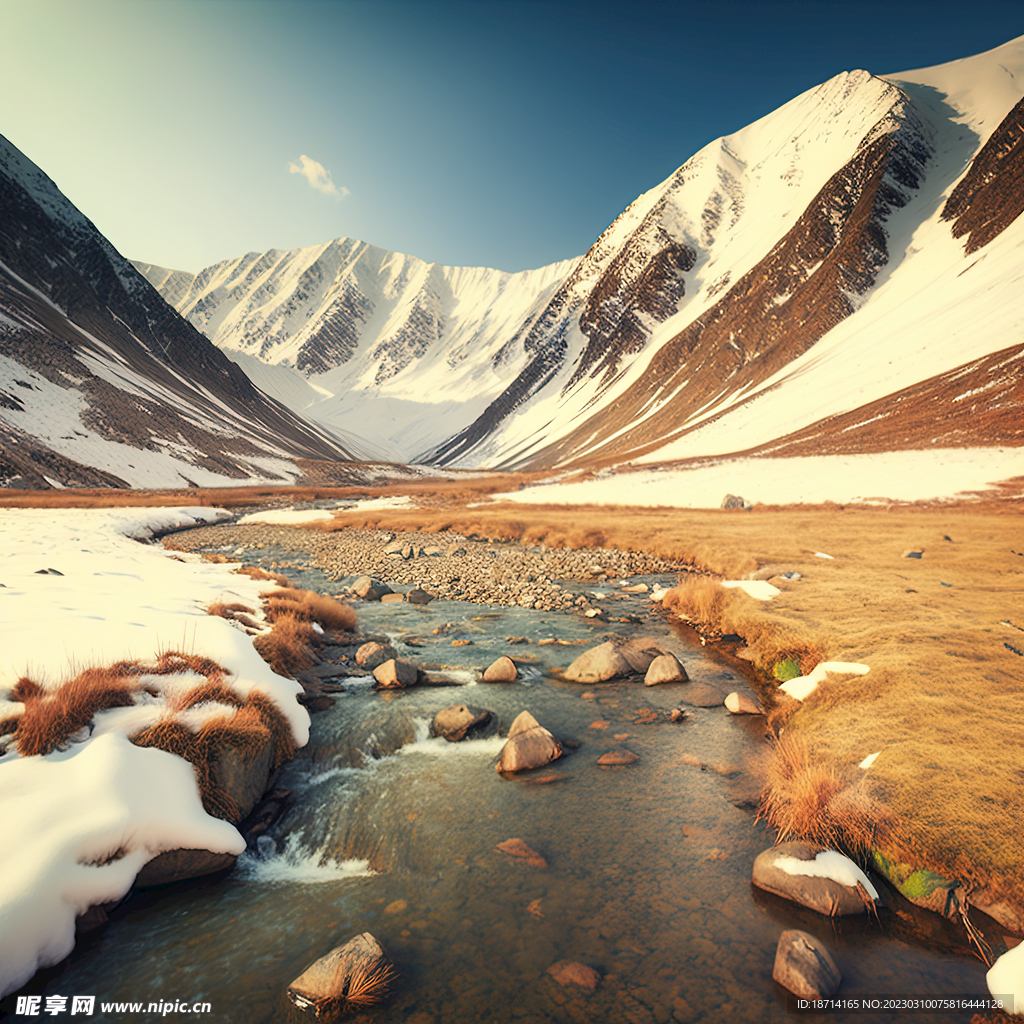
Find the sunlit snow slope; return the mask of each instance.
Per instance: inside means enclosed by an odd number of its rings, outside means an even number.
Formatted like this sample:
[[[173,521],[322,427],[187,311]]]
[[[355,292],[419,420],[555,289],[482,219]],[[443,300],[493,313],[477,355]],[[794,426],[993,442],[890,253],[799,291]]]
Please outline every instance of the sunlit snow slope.
[[[167,487],[272,481],[288,484],[304,476],[303,465],[312,462],[348,473],[341,465],[351,454],[335,437],[260,392],[215,346],[183,320],[25,155],[0,136],[0,486],[26,488],[73,486]]]
[[[516,336],[526,330],[572,265],[570,261],[514,275],[491,269],[445,267],[342,237],[324,245],[296,250],[253,253],[206,268],[195,276],[142,263],[134,264],[191,323],[206,334],[267,393],[334,428],[371,436],[385,454],[407,460],[439,442],[479,414],[521,369],[525,360]]]
[[[387,442],[392,454],[446,465],[544,469],[671,461],[730,454],[813,455],[943,447],[1022,445],[1024,310],[1024,36],[988,53],[931,69],[879,77],[862,70],[839,74],[742,130],[705,147],[665,181],[637,199],[579,260],[520,274],[438,267],[344,238],[314,249],[254,254],[189,275],[136,264],[176,307],[251,373],[263,389],[309,414]]]

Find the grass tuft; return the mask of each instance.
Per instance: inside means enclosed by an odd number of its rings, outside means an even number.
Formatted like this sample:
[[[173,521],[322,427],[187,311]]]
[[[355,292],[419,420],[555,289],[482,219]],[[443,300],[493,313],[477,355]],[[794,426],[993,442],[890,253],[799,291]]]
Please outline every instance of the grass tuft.
[[[799,839],[844,851],[863,859],[870,850],[889,839],[894,823],[890,814],[870,796],[863,776],[854,781],[834,763],[813,754],[804,738],[787,731],[776,741],[766,769],[766,782],[758,816],[778,831],[777,842]]]
[[[235,619],[239,614],[249,616],[254,615],[254,609],[246,605],[237,602],[228,604],[221,602],[215,602],[206,608],[207,615],[208,614],[231,620]]]
[[[325,629],[347,632],[354,632],[357,624],[356,614],[353,608],[334,599],[311,591],[291,588],[274,591],[268,596],[265,603],[265,616],[272,624],[283,616],[290,616],[302,622],[315,622]]]
[[[270,573],[258,567],[252,566],[244,566],[235,571],[239,574],[245,575],[256,581],[272,581],[279,587],[286,588],[291,586],[289,579],[283,575],[274,573]]]
[[[316,662],[314,647],[317,635],[311,624],[292,615],[281,613],[276,618],[270,631],[256,636],[253,641],[254,648],[277,674],[289,677],[312,667]]]
[[[28,680],[19,681],[15,689],[22,694],[26,712],[17,720],[16,734],[19,753],[23,756],[45,755],[67,743],[71,736],[90,723],[97,712],[113,707],[133,705],[132,693],[137,687],[134,680],[109,668],[89,668],[54,691],[42,691],[40,687]]]

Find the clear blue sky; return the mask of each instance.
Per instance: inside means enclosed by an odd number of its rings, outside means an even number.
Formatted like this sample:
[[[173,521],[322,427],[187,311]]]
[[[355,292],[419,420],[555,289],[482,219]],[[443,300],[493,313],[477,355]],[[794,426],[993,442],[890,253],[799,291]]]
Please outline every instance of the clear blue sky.
[[[840,0],[784,3],[678,2],[557,3],[318,0],[0,0],[0,131],[44,169],[123,254],[187,271],[248,251],[311,245],[344,235],[441,263],[523,269],[579,255],[636,196],[657,184],[706,143],[744,126],[821,81],[853,67],[885,73],[928,66],[987,50],[1024,33],[1024,4],[1018,0]]]

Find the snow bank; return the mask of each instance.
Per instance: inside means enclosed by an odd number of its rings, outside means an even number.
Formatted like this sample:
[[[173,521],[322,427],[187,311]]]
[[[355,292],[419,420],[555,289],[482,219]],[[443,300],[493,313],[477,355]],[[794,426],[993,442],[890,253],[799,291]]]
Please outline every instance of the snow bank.
[[[1022,474],[1022,456],[1020,448],[967,448],[792,458],[722,459],[691,467],[609,473],[599,479],[584,482],[540,484],[493,496],[493,500],[540,504],[583,504],[664,507],[718,508],[725,494],[741,494],[751,502],[776,505],[835,503],[874,503],[952,499],[970,492],[988,490],[996,483]]]
[[[239,524],[299,525],[313,522],[333,519],[333,514],[327,510],[309,509],[304,510],[288,509],[270,510],[247,514],[238,519]]]
[[[742,580],[727,580],[720,583],[725,588],[737,588],[742,590],[750,596],[758,600],[766,601],[782,592],[778,588],[766,581]]]
[[[869,666],[858,663],[832,662],[822,662],[808,675],[796,677],[782,684],[779,688],[790,696],[802,701],[814,691],[820,682],[824,681],[828,673],[862,675],[866,674],[870,671]]]
[[[38,968],[60,962],[74,947],[75,917],[95,904],[119,899],[127,892],[140,868],[157,853],[173,848],[208,849],[214,852],[240,854],[246,842],[229,823],[208,816],[201,805],[191,764],[176,756],[157,749],[136,747],[121,734],[108,733],[49,756],[6,759],[0,767],[0,808],[9,840],[0,853],[0,993],[7,993],[26,983]],[[121,857],[101,866],[95,863],[123,850]]]
[[[5,714],[22,706],[10,700],[12,687],[22,675],[53,689],[85,668],[131,658],[149,662],[168,649],[207,656],[228,670],[227,683],[243,698],[255,689],[267,693],[284,713],[300,746],[308,740],[309,716],[295,700],[300,684],[275,675],[254,650],[250,638],[227,621],[204,612],[213,601],[239,601],[258,609],[261,583],[230,573],[230,568],[140,542],[162,531],[225,517],[221,510],[198,509],[0,510],[0,619],[6,624],[0,656],[0,704]],[[0,758],[0,818],[6,826],[0,850],[0,996],[23,985],[39,967],[59,962],[73,948],[75,917],[93,905],[118,899],[127,892],[141,866],[163,850],[188,847],[238,855],[246,846],[233,825],[205,814],[190,763],[158,749],[135,747],[127,738],[166,714],[168,702],[204,679],[187,671],[177,676],[143,676],[159,695],[138,694],[136,706],[102,711],[62,749],[43,756],[21,757],[12,744]],[[210,704],[183,713],[187,725],[196,728],[208,717],[231,717],[234,709]]]
[[[806,861],[795,857],[781,856],[774,861],[774,866],[790,875],[796,875],[826,878],[852,888],[861,883],[872,899],[878,899],[878,893],[863,871],[851,860],[837,851],[821,851],[814,860]]]

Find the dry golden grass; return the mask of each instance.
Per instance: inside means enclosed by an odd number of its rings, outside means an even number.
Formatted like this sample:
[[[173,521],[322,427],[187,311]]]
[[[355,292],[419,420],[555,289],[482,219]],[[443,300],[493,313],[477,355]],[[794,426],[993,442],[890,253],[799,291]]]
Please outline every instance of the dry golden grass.
[[[270,573],[258,567],[250,566],[244,566],[235,571],[239,574],[245,575],[256,581],[272,581],[279,587],[288,589],[291,585],[289,580],[286,576],[274,573]]]
[[[357,622],[355,610],[351,606],[312,591],[290,588],[275,591],[266,596],[264,609],[267,620],[273,623],[282,616],[290,616],[302,622],[315,622],[325,629],[347,632],[355,631]]]
[[[70,737],[89,723],[98,711],[119,706],[130,706],[133,702],[132,693],[137,687],[136,679],[114,668],[89,668],[54,690],[44,691],[29,680],[20,680],[14,690],[13,699],[23,701],[26,710],[15,722],[18,751],[22,756],[45,755],[67,743]]]
[[[224,618],[229,620],[233,619],[239,614],[247,616],[254,614],[254,609],[246,605],[236,602],[228,604],[221,602],[216,602],[206,607],[207,614]]]
[[[794,713],[787,730],[805,737],[817,757],[830,760],[841,774],[877,750],[881,756],[868,772],[876,798],[896,820],[890,848],[911,863],[952,877],[989,882],[1024,907],[1024,873],[1017,832],[1024,817],[1024,767],[1014,755],[1024,731],[1024,704],[1019,697],[1024,660],[1005,645],[1024,651],[1024,528],[1013,501],[930,506],[757,508],[753,511],[593,508],[499,505],[475,509],[435,507],[338,514],[328,528],[361,527],[401,531],[454,529],[466,535],[549,544],[616,546],[676,559],[725,578],[740,578],[762,568],[800,572],[800,581],[777,583],[783,592],[768,603],[737,594],[713,628],[745,637],[762,679],[771,680],[777,663],[794,656],[805,673],[821,660],[864,662],[872,669],[866,677],[832,676]],[[925,550],[921,560],[901,557],[911,548]],[[835,556],[832,560],[814,557],[818,551]]]
[[[842,849],[864,860],[871,849],[890,842],[894,824],[891,814],[870,796],[866,778],[849,768],[843,770],[834,762],[813,755],[806,741],[798,734],[788,732],[776,740],[766,767],[765,789],[759,816],[778,831],[778,842],[794,838],[804,839],[828,847]]]
[[[154,747],[177,755],[192,763],[204,809],[210,814],[237,824],[241,817],[240,809],[234,798],[218,784],[216,767],[225,750],[232,749],[238,752],[244,762],[250,763],[258,758],[270,743],[273,749],[271,771],[294,755],[295,746],[290,727],[280,710],[266,694],[254,690],[243,700],[231,689],[217,680],[211,680],[188,692],[173,711],[213,702],[230,704],[238,709],[233,716],[222,715],[208,718],[196,733],[168,717],[129,738],[134,744],[144,747]]]
[[[314,651],[317,635],[311,624],[297,619],[294,615],[281,614],[276,618],[270,631],[254,638],[253,645],[262,658],[280,675],[290,677],[313,666],[316,662]]]

